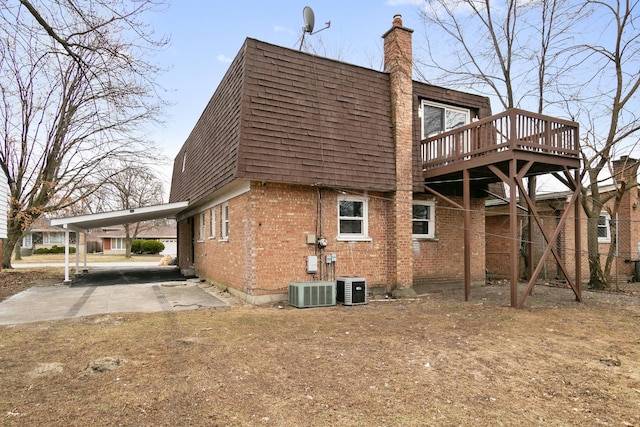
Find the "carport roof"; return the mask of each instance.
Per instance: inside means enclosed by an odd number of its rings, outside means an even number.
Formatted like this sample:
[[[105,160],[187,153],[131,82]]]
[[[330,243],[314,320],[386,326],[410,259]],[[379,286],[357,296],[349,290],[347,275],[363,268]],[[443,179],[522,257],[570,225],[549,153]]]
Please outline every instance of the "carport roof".
[[[87,230],[105,227],[155,219],[172,218],[188,206],[188,201],[160,205],[100,213],[55,219],[51,220],[51,225],[62,226],[69,229],[82,232]]]

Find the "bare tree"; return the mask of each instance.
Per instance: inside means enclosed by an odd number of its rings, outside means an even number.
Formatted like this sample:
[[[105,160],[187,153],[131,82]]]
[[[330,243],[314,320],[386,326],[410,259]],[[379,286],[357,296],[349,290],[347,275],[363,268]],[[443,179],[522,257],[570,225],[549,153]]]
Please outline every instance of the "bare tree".
[[[152,169],[143,165],[130,164],[117,168],[119,172],[107,175],[103,186],[92,198],[101,200],[102,210],[123,210],[155,205],[163,204],[163,184]],[[154,223],[123,223],[125,234],[125,257],[130,259],[132,242],[144,230],[151,228]]]
[[[638,89],[640,85],[640,29],[634,24],[640,9],[639,1],[619,0],[615,2],[587,0],[587,4],[594,10],[603,26],[596,31],[603,36],[592,44],[580,44],[574,53],[582,63],[591,65],[583,71],[583,82],[580,92],[573,97],[586,107],[575,109],[574,114],[582,118],[586,132],[583,138],[582,155],[587,182],[583,191],[583,207],[587,216],[588,232],[588,255],[590,274],[589,287],[600,289],[609,287],[609,274],[613,252],[609,252],[605,270],[602,269],[598,241],[598,220],[607,202],[614,199],[613,208],[608,208],[612,218],[614,218],[627,185],[617,177],[613,179],[616,188],[615,192],[601,193],[600,188],[603,178],[603,173],[611,169],[610,162],[614,155],[627,152],[637,146],[640,133],[640,119],[637,114],[639,104]]]
[[[26,229],[42,214],[73,205],[98,189],[103,181],[97,178],[104,165],[116,159],[145,159],[155,152],[150,142],[145,140],[142,127],[160,119],[163,105],[154,81],[159,69],[144,59],[150,53],[166,44],[166,39],[156,40],[141,20],[158,3],[153,0],[130,2],[123,0],[56,0],[44,2],[22,0],[18,3],[10,1],[0,4],[0,101],[3,105],[0,109],[0,161],[10,174],[10,203],[8,223],[8,237],[3,243],[3,267],[10,268],[12,250]]]
[[[607,261],[606,271],[602,270],[597,236],[598,220],[608,201],[617,199],[609,209],[613,216],[626,187],[618,183],[617,191],[601,194],[600,189],[613,156],[631,152],[638,142],[637,91],[640,80],[639,32],[634,22],[640,2],[627,0],[606,1],[592,0],[573,2],[562,0],[538,0],[523,2],[515,0],[493,1],[462,0],[451,2],[444,0],[427,0],[421,12],[428,29],[426,66],[439,71],[435,81],[482,92],[498,100],[504,108],[536,106],[538,112],[552,114],[563,112],[580,123],[583,131],[581,151],[587,182],[583,189],[582,203],[588,219],[588,253],[591,287],[606,288],[611,259]],[[442,47],[444,43],[450,51],[445,55]],[[437,46],[428,41],[437,39]]]
[[[568,65],[562,56],[570,42],[572,28],[586,16],[583,9],[566,0],[541,0],[526,2],[515,0],[492,1],[486,0],[431,0],[425,2],[420,14],[427,27],[426,59],[418,62],[423,67],[417,67],[416,71],[422,80],[475,91],[480,91],[498,101],[503,109],[532,105],[540,115],[554,101],[549,93],[549,86],[563,84]],[[521,276],[528,278],[532,267],[532,219],[530,215],[528,224],[523,230],[521,254],[524,267]],[[531,176],[528,180],[528,194],[535,203],[536,178]],[[421,69],[428,69],[432,73],[428,77],[421,73]]]
[[[422,80],[437,84],[442,84],[480,92],[498,101],[504,109],[533,104],[540,114],[551,101],[547,89],[550,84],[557,84],[569,65],[562,61],[562,54],[569,44],[572,28],[584,18],[583,10],[567,0],[540,0],[525,2],[514,0],[491,1],[461,0],[427,0],[418,12],[426,25],[425,58],[416,62],[420,66],[414,70]],[[428,76],[422,73],[422,69],[430,70]]]

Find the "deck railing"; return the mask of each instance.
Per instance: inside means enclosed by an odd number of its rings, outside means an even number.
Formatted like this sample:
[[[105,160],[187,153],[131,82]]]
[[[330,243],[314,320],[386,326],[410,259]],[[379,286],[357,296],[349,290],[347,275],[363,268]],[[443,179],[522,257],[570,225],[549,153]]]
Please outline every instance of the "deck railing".
[[[579,130],[577,123],[516,109],[511,109],[502,113],[473,122],[465,126],[422,140],[421,145],[421,151],[423,166],[425,170],[461,162],[510,150],[518,150],[574,158],[579,158],[578,144]]]

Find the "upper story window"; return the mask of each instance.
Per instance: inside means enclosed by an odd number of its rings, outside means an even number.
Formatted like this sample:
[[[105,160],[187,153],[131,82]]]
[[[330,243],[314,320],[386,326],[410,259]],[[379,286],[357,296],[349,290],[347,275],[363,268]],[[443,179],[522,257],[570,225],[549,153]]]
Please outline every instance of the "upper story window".
[[[430,137],[470,123],[470,110],[462,108],[436,103],[429,101],[423,100],[421,105],[422,123],[422,139]]]
[[[184,172],[186,168],[186,163],[187,155],[186,150],[183,155],[182,163],[181,172]]]
[[[610,224],[611,218],[607,211],[602,211],[598,219],[598,242],[603,243],[611,243],[611,235]]]
[[[413,238],[435,238],[435,203],[431,201],[413,201],[413,213],[412,232]]]
[[[366,197],[354,196],[343,196],[338,198],[338,240],[368,240],[368,205]]]

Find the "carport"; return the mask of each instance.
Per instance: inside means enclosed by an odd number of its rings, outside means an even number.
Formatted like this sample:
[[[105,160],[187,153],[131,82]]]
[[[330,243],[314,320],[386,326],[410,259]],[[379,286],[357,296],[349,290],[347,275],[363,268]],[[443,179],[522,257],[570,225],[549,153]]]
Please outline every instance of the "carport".
[[[70,282],[69,271],[69,235],[70,231],[83,234],[86,241],[86,234],[88,230],[110,226],[126,224],[132,224],[138,222],[156,219],[175,218],[177,214],[188,206],[188,201],[165,204],[108,212],[53,219],[51,225],[62,226],[65,230],[65,282]],[[80,259],[79,258],[79,243],[80,239],[76,237],[75,268],[75,273],[79,274]],[[87,263],[85,249],[83,264],[85,268]]]

